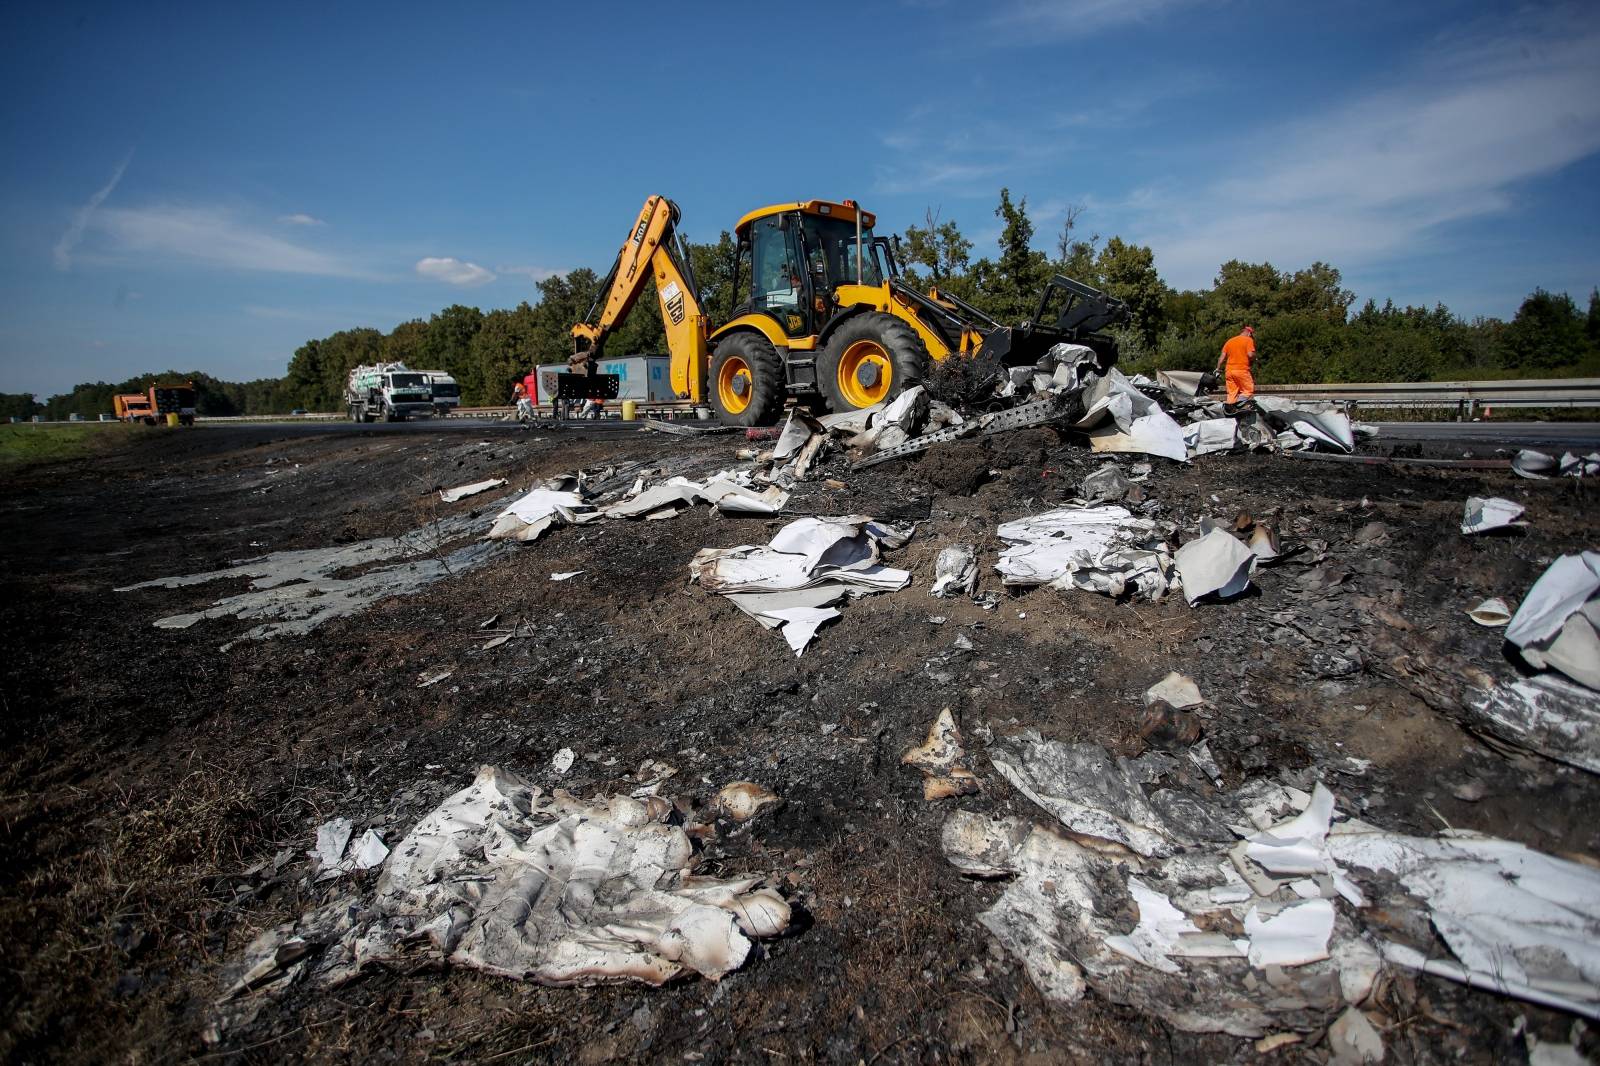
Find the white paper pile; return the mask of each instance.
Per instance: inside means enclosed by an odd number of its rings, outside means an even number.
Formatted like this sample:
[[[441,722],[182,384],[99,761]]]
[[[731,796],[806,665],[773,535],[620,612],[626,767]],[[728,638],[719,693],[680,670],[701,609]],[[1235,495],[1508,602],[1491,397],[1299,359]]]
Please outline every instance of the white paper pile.
[[[881,564],[881,549],[902,547],[911,532],[875,522],[864,515],[834,518],[802,518],[781,528],[768,545],[701,550],[690,563],[691,577],[708,591],[722,594],[768,629],[778,629],[799,657],[821,624],[839,616],[833,605],[845,598],[904,588],[911,580],[910,572]]]
[[[789,925],[790,907],[776,891],[759,887],[759,876],[725,880],[693,873],[694,850],[683,829],[664,822],[673,805],[660,798],[581,801],[559,790],[550,796],[512,775],[485,766],[474,781],[420,820],[393,851],[371,901],[344,897],[257,937],[236,967],[227,999],[253,989],[279,990],[303,974],[328,985],[349,979],[367,964],[388,959],[428,957],[514,979],[562,986],[628,980],[659,985],[686,971],[717,979],[743,965],[754,939],[777,936]]]
[[[1524,512],[1523,506],[1512,501],[1501,498],[1469,497],[1466,502],[1461,528],[1463,534],[1474,534],[1496,529],[1527,525],[1519,520]]]
[[[1168,590],[1170,559],[1166,551],[1166,525],[1136,516],[1119,504],[1094,506],[1072,506],[1001,524],[996,533],[1010,545],[1002,552],[996,567],[1007,586],[1048,586],[1059,589],[1076,588],[1112,595],[1139,594],[1156,600]]]
[[[1538,669],[1554,668],[1591,689],[1600,689],[1600,592],[1600,552],[1587,552],[1559,557],[1531,587],[1506,631],[1506,639],[1518,647],[1524,659]]]

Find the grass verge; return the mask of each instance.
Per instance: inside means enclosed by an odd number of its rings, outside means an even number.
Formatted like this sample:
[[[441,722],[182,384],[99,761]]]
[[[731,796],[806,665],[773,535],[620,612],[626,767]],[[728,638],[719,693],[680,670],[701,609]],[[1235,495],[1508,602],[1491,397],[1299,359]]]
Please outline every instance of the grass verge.
[[[125,442],[143,427],[93,422],[63,424],[22,423],[0,426],[0,469],[9,473],[38,464],[82,457]]]

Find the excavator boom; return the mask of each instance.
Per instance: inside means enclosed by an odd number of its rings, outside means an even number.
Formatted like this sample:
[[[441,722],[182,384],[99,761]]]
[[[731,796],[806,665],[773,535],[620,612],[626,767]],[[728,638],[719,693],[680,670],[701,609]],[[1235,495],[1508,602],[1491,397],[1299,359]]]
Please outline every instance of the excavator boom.
[[[676,228],[680,215],[676,203],[654,194],[647,199],[585,319],[571,329],[576,354],[589,356],[590,364],[601,357],[606,339],[624,320],[637,301],[647,281],[653,279],[660,304],[671,361],[670,370],[672,389],[677,396],[697,402],[704,401],[709,325],[695,287],[688,247],[679,240]]]

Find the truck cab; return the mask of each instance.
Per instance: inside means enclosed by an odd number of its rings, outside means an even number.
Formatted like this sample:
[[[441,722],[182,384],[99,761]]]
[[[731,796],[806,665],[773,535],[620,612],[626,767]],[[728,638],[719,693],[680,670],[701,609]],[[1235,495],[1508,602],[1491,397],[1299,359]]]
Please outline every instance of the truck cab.
[[[400,421],[410,417],[430,417],[434,412],[432,385],[426,373],[409,369],[402,364],[380,364],[358,367],[351,371],[346,388],[346,401],[352,421],[371,422],[381,417],[385,422]]]
[[[447,416],[460,405],[460,385],[452,375],[441,371],[420,371],[429,380],[434,411],[440,416]]]

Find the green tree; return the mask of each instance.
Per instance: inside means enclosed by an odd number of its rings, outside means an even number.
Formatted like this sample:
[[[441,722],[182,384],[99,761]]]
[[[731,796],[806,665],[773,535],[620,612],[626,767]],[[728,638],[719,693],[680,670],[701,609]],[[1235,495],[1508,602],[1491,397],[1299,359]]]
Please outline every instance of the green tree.
[[[1155,269],[1153,252],[1149,247],[1127,244],[1119,237],[1111,237],[1096,259],[1094,274],[1099,286],[1111,295],[1125,302],[1129,308],[1131,328],[1141,336],[1143,349],[1154,349],[1164,328],[1165,308],[1169,290]]]
[[[424,365],[425,349],[430,324],[420,319],[412,319],[397,325],[382,339],[382,361],[403,363],[411,368],[421,370],[441,370],[445,368]]]
[[[34,414],[41,413],[44,405],[38,403],[32,394],[20,393],[0,393],[0,418],[8,419],[14,417],[25,419],[31,418]]]
[[[421,369],[443,370],[462,381],[476,377],[469,364],[472,338],[482,326],[483,314],[478,308],[455,304],[431,315],[420,347],[419,360],[427,365]]]
[[[1243,325],[1260,325],[1277,310],[1279,292],[1282,286],[1281,274],[1269,263],[1251,264],[1236,259],[1222,263],[1211,291],[1206,296],[1198,325],[1206,333],[1222,331],[1236,333]]]
[[[1554,294],[1539,288],[1524,300],[1504,334],[1502,348],[1505,365],[1513,368],[1539,370],[1574,367],[1583,362],[1591,350],[1586,334],[1587,319],[1580,315],[1574,302],[1567,293]]]
[[[942,285],[954,278],[965,274],[969,268],[972,243],[963,236],[954,220],[940,220],[941,210],[929,206],[925,211],[924,226],[907,226],[901,248],[901,266],[908,274],[909,280],[917,281],[916,267],[927,268],[932,284]]]

